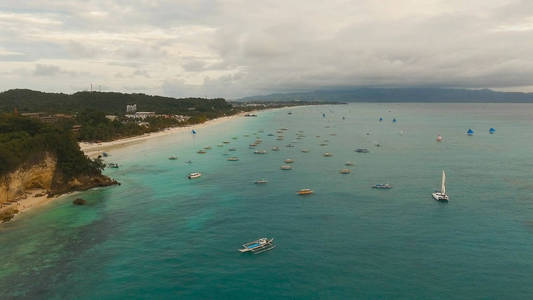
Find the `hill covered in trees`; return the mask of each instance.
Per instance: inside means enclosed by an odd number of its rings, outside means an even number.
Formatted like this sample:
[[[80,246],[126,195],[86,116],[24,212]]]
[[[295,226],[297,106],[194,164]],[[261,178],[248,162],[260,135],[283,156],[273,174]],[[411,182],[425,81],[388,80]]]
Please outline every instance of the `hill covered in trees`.
[[[154,96],[143,94],[131,94],[111,92],[78,92],[73,94],[55,93],[48,93],[24,89],[13,89],[0,93],[0,111],[7,112],[11,112],[16,109],[20,112],[33,112],[66,113],[71,114],[86,110],[93,110],[103,112],[107,114],[126,114],[126,105],[131,104],[137,104],[137,111],[152,111],[157,113],[174,114],[185,114],[191,116],[202,115],[209,119],[230,113],[233,109],[231,105],[221,98],[210,99],[200,98],[183,98],[179,99],[170,97]]]
[[[17,116],[13,114],[0,114],[0,176],[5,174],[18,168],[25,163],[39,161],[44,153],[49,153],[53,155],[57,158],[57,168],[67,179],[83,175],[99,175],[103,166],[99,161],[94,161],[86,157],[80,149],[76,140],[70,130],[65,130],[57,126],[46,124],[34,119]]]
[[[509,92],[500,92],[487,89],[476,90],[460,89],[430,88],[346,88],[344,89],[327,89],[308,92],[290,93],[282,93],[267,95],[246,97],[239,100],[243,101],[252,102],[275,101],[324,101],[347,102],[421,102],[480,103],[490,102],[499,103],[533,103],[533,93]]]

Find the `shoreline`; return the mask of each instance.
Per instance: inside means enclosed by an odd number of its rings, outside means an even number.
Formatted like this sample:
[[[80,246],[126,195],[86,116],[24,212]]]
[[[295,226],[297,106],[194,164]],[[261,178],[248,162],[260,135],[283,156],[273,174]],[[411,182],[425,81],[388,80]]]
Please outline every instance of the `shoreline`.
[[[0,207],[0,213],[14,209],[16,209],[18,212],[14,214],[10,220],[3,222],[0,221],[0,227],[2,223],[4,223],[13,222],[26,212],[30,211],[31,209],[41,207],[54,201],[64,196],[72,193],[70,193],[54,196],[49,197],[46,189],[34,188],[34,189],[30,189],[25,192],[24,196],[15,199],[8,204]]]
[[[273,108],[264,110],[259,110],[243,112],[233,115],[212,119],[200,124],[178,127],[172,127],[159,131],[131,137],[124,138],[106,142],[99,143],[79,142],[80,149],[89,157],[94,159],[103,152],[136,144],[151,139],[191,130],[191,128],[202,129],[211,126],[217,125],[224,122],[233,120],[244,117],[245,114],[269,110],[279,110],[289,108],[294,108],[305,107],[306,105],[300,106],[293,106]],[[48,197],[47,190],[38,188],[27,190],[23,196],[13,200],[7,205],[0,206],[0,214],[11,209],[15,209],[19,211],[9,221],[3,222],[0,219],[0,226],[4,223],[12,222],[18,218],[24,213],[36,208],[42,207],[63,197],[64,197],[80,191],[73,191],[58,195]]]
[[[103,152],[108,151],[115,148],[119,148],[140,143],[146,140],[169,135],[190,130],[194,127],[200,129],[215,125],[242,117],[248,112],[243,112],[238,114],[212,119],[200,124],[180,127],[173,127],[160,131],[106,142],[98,143],[92,143],[82,142],[78,143],[82,151],[90,158],[95,158]],[[38,188],[25,190],[24,195],[0,206],[0,214],[14,209],[18,210],[9,221],[3,222],[0,219],[0,224],[12,222],[19,218],[23,214],[33,209],[45,206],[52,202],[79,191],[66,192],[68,193],[48,197],[47,190]]]
[[[219,124],[223,122],[230,121],[242,117],[246,114],[252,112],[243,112],[233,115],[212,119],[200,124],[184,126],[182,127],[172,127],[159,131],[145,134],[138,136],[129,137],[100,143],[79,142],[80,149],[90,158],[96,158],[104,152],[113,149],[120,148],[142,142],[146,140],[169,135],[186,131],[196,128],[200,129]]]

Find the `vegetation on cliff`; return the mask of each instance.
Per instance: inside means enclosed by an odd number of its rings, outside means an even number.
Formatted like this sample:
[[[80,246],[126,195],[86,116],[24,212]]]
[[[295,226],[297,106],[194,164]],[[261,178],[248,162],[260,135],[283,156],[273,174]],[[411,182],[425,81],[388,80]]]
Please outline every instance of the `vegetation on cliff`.
[[[86,157],[79,147],[75,138],[70,130],[65,130],[59,126],[46,124],[34,119],[19,116],[12,114],[0,114],[0,175],[3,175],[20,167],[27,163],[31,163],[40,159],[44,153],[51,153],[57,157],[57,169],[61,172],[65,179],[81,176],[93,176],[101,174],[101,169],[104,167],[100,161],[93,161]]]

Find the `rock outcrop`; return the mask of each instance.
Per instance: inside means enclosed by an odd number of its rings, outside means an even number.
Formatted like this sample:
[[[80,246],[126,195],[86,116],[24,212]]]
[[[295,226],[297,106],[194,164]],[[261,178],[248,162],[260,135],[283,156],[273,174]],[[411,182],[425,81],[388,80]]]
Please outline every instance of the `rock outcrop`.
[[[20,167],[16,170],[0,177],[0,207],[6,202],[15,201],[20,198],[25,196],[27,190],[39,188],[46,190],[49,196],[58,195],[74,191],[86,190],[92,188],[113,185],[119,183],[106,176],[100,174],[92,175],[84,175],[73,178],[66,179],[62,172],[57,167],[57,158],[53,155],[49,153],[44,153],[41,157]]]

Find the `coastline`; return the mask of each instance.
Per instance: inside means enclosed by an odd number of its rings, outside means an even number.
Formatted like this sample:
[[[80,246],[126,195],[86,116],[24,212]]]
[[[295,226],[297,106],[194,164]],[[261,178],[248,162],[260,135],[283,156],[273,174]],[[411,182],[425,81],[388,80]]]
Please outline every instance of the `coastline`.
[[[54,196],[49,197],[47,192],[45,189],[35,188],[26,191],[23,197],[16,199],[9,204],[4,206],[0,207],[0,214],[3,212],[14,209],[16,209],[18,212],[14,214],[10,220],[3,222],[0,219],[0,224],[5,223],[12,222],[18,218],[23,214],[31,209],[41,207],[71,193]]]
[[[242,112],[237,114],[213,119],[200,124],[178,127],[173,127],[160,131],[149,133],[143,135],[124,138],[111,141],[98,143],[80,142],[79,145],[81,150],[90,158],[94,158],[106,151],[114,149],[120,148],[134,144],[140,143],[146,140],[191,130],[192,128],[199,129],[205,128],[209,126],[213,126],[228,121],[233,120],[237,118],[244,117],[244,115],[252,112]]]
[[[212,119],[200,124],[181,127],[173,127],[160,131],[132,137],[125,138],[107,142],[95,143],[80,142],[79,145],[81,150],[90,158],[95,158],[103,152],[135,144],[140,143],[146,140],[177,133],[191,130],[192,128],[196,128],[200,129],[215,125],[242,117],[248,112],[243,112],[235,115]],[[3,222],[0,219],[0,224],[5,223],[12,222],[21,216],[20,215],[35,208],[42,207],[60,198],[71,194],[78,191],[74,191],[59,195],[48,196],[47,190],[43,189],[35,188],[26,191],[24,195],[0,207],[0,215],[4,212],[14,209],[18,211],[9,221]]]

